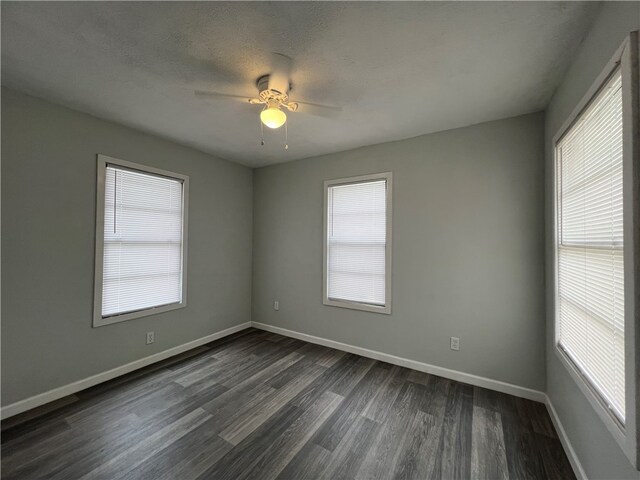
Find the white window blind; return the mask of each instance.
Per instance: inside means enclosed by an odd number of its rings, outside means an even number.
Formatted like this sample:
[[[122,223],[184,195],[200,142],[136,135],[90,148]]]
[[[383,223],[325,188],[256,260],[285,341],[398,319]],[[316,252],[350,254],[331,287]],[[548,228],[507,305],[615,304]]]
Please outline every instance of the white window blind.
[[[362,303],[377,306],[386,306],[386,256],[387,204],[387,179],[329,186],[327,196],[327,295],[330,300],[339,300]]]
[[[556,145],[558,189],[558,270],[557,315],[559,346],[618,418],[624,424],[625,412],[623,221],[623,158],[621,73],[617,70]]]
[[[181,302],[182,297],[183,241],[183,184],[181,180],[123,168],[107,164],[105,178],[103,278],[102,287],[102,316],[106,317]]]

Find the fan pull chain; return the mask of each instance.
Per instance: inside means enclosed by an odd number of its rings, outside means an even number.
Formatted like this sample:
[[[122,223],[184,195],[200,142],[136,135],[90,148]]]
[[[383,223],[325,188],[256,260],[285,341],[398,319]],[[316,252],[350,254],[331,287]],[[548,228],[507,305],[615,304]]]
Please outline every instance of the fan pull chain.
[[[261,139],[260,145],[263,146],[265,145],[264,138],[264,133],[262,121],[260,121]]]
[[[285,150],[288,150],[289,146],[288,145],[288,122],[285,122],[285,144],[284,146]]]

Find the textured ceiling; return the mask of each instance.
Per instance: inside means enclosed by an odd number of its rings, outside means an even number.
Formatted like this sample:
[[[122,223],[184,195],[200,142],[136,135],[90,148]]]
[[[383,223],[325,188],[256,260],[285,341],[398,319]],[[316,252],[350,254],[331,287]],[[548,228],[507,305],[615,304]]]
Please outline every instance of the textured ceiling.
[[[2,2],[2,85],[155,134],[246,165],[257,166],[296,159],[443,130],[540,110],[545,107],[599,6],[592,2],[397,2],[378,3],[344,2]],[[294,58],[292,99],[342,106],[344,110],[333,120],[301,113],[289,114],[289,150],[283,150],[284,131],[266,132],[266,146],[259,146],[259,107],[230,99],[204,99],[193,96],[193,89],[208,89],[251,96],[256,94],[255,79],[269,72],[269,52],[281,52]]]

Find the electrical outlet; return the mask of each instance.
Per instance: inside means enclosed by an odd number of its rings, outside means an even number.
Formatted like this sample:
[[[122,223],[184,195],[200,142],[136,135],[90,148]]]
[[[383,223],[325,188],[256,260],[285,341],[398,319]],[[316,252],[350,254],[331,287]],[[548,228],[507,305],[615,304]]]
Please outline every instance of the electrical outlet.
[[[450,337],[450,346],[451,350],[453,350],[458,351],[460,348],[460,339],[457,337]]]
[[[273,305],[273,309],[276,311],[280,310],[279,309],[279,301],[274,301]]]
[[[147,332],[146,337],[146,344],[148,345],[154,343],[155,339],[155,335],[153,331],[149,332]]]

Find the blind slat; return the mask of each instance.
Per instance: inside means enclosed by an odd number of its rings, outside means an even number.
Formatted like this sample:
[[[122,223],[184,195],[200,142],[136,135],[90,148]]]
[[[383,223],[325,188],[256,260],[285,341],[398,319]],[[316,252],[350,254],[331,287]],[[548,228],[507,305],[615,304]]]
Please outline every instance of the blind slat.
[[[557,317],[559,345],[620,420],[624,423],[625,415],[624,315],[624,267],[622,177],[622,115],[621,74],[617,71],[556,146],[558,179],[558,237],[557,242],[558,280]]]

